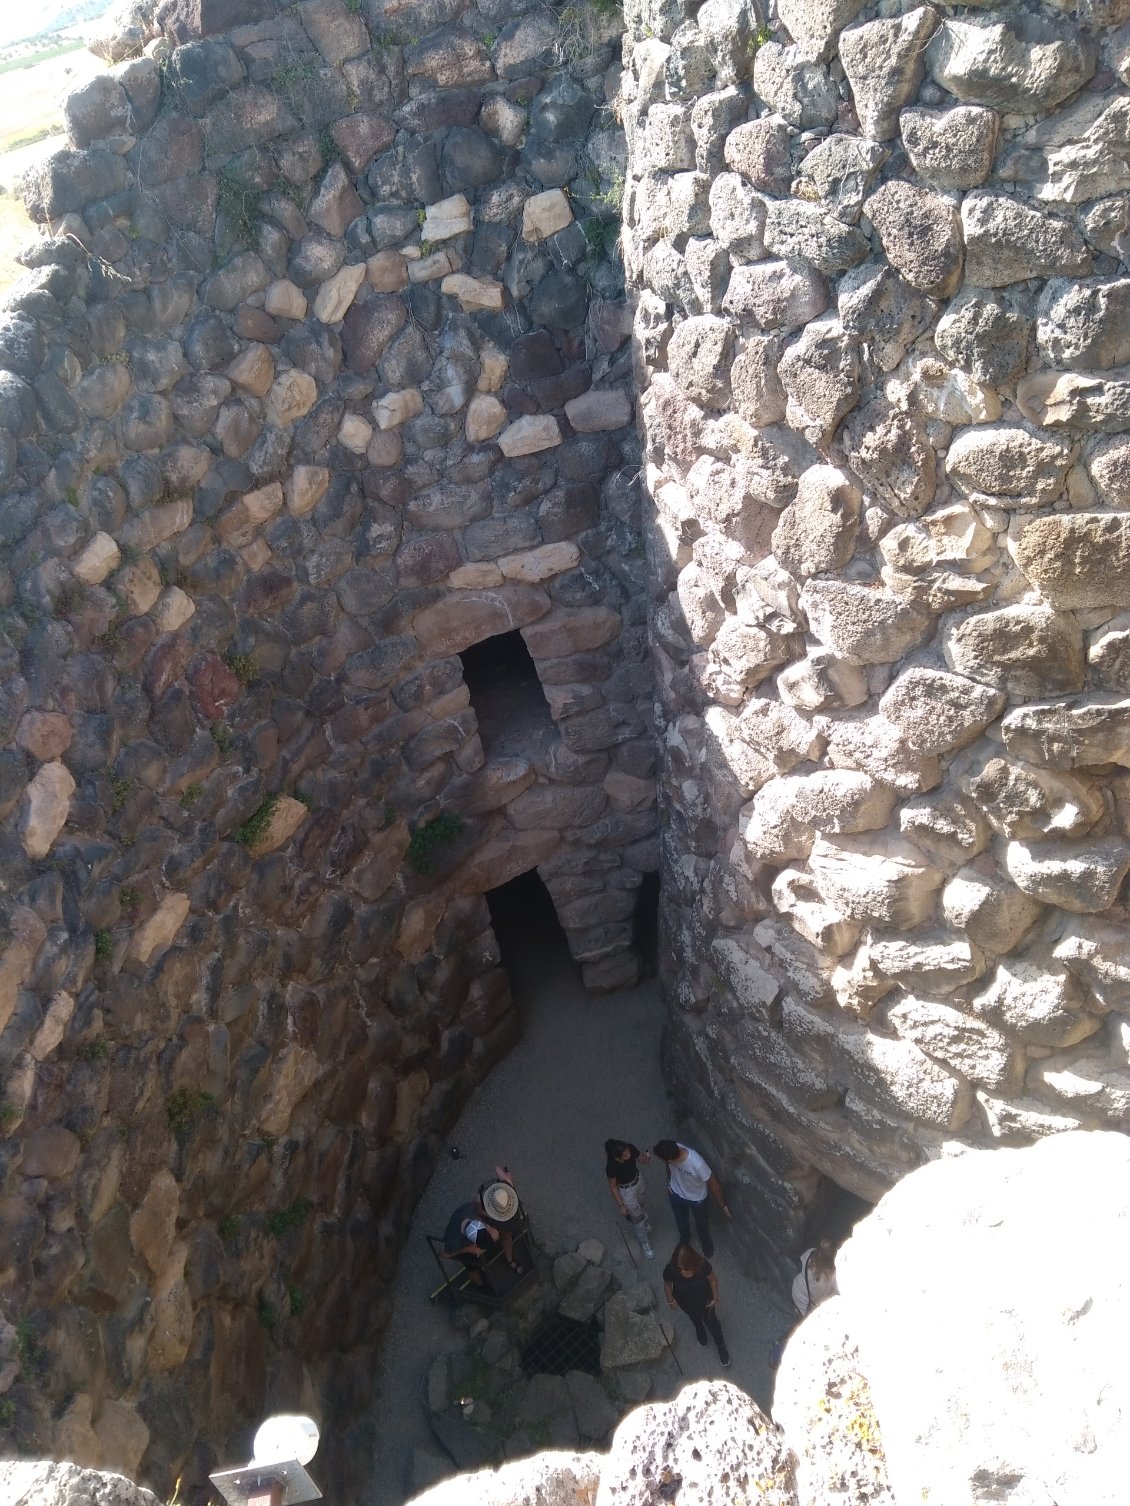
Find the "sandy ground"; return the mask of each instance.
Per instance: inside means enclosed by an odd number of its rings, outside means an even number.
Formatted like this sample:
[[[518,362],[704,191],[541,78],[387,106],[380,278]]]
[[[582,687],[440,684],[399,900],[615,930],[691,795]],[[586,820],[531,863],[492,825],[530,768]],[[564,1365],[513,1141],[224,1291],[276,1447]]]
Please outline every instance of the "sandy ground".
[[[627,1273],[629,1269],[616,1209],[604,1179],[603,1140],[614,1135],[645,1147],[676,1130],[660,1077],[658,1050],[664,1012],[653,980],[629,992],[594,999],[584,993],[559,932],[554,938],[530,926],[516,939],[497,926],[525,1024],[524,1039],[473,1097],[450,1140],[462,1152],[459,1161],[444,1155],[418,1209],[397,1276],[394,1312],[376,1381],[374,1415],[377,1451],[368,1506],[399,1506],[408,1496],[406,1482],[414,1446],[436,1448],[417,1398],[429,1363],[436,1354],[459,1347],[462,1337],[427,1301],[438,1277],[423,1235],[441,1232],[450,1213],[500,1161],[510,1165],[536,1235],[547,1245],[595,1235]],[[718,1218],[714,1259],[721,1295],[719,1314],[733,1362],[726,1376],[766,1407],[772,1392],[767,1350],[788,1321],[763,1288],[741,1273],[732,1255],[730,1230]],[[643,1167],[657,1259],[648,1263],[635,1251],[643,1275],[651,1280],[664,1313],[660,1272],[677,1236],[666,1200],[662,1166],[654,1162]],[[713,1347],[700,1349],[686,1316],[675,1313],[676,1351],[688,1380],[723,1374]]]

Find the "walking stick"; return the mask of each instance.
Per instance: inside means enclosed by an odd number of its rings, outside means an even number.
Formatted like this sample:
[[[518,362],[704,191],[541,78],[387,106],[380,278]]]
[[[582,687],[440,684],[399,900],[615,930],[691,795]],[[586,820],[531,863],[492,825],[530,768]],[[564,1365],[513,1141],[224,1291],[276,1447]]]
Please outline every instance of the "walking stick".
[[[625,1235],[622,1226],[618,1225],[618,1230],[625,1245],[627,1252],[635,1270],[638,1272],[639,1268],[630,1244]]]

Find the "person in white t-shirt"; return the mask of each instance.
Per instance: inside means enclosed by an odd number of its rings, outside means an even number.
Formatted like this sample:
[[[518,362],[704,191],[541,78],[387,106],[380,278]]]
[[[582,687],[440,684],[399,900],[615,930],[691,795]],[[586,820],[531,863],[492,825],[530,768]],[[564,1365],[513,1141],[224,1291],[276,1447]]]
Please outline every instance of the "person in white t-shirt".
[[[657,1142],[653,1148],[654,1155],[666,1164],[668,1195],[682,1245],[691,1243],[691,1222],[693,1218],[704,1256],[712,1256],[714,1247],[710,1229],[708,1199],[712,1196],[727,1219],[731,1216],[719,1183],[708,1164],[698,1152],[678,1142],[668,1139]]]
[[[802,1254],[799,1272],[792,1284],[792,1299],[798,1315],[802,1317],[817,1305],[838,1292],[836,1277],[836,1250],[831,1240],[823,1239]]]

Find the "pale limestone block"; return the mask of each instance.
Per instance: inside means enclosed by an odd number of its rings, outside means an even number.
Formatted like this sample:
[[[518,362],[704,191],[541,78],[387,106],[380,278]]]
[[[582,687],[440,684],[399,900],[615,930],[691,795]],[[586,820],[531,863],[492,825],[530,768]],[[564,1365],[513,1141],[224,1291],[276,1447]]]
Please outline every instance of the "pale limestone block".
[[[287,796],[280,796],[273,806],[265,829],[249,849],[252,856],[257,857],[274,850],[283,845],[305,821],[309,813],[308,809],[302,802]]]
[[[306,296],[294,283],[287,279],[281,279],[271,284],[266,291],[264,308],[272,316],[304,321],[307,313],[308,303]]]
[[[455,273],[444,277],[440,287],[443,294],[456,297],[464,311],[501,311],[504,305],[504,292],[502,284],[490,279],[475,278],[463,273]]]
[[[285,487],[286,507],[295,516],[303,516],[314,508],[321,499],[329,485],[330,473],[327,467],[317,466],[297,466],[287,481]]]
[[[497,562],[504,578],[509,580],[527,582],[538,582],[573,568],[579,563],[580,552],[576,544],[566,541],[560,541],[501,557]]]
[[[269,421],[282,428],[302,417],[312,408],[317,399],[317,385],[314,379],[306,373],[297,369],[292,369],[279,375],[274,382],[266,402],[266,410]]]
[[[113,588],[121,600],[125,611],[130,615],[143,615],[149,611],[159,597],[161,589],[160,575],[156,564],[150,557],[144,556],[139,560],[120,569],[114,579]]]
[[[235,386],[258,397],[264,397],[269,390],[274,379],[274,363],[270,352],[265,345],[257,342],[251,344],[234,359],[226,369],[226,374]]]
[[[479,391],[490,393],[498,391],[505,380],[509,364],[508,358],[493,345],[485,345],[480,356],[480,372],[477,385]]]
[[[373,428],[364,418],[356,414],[346,413],[341,420],[337,437],[339,443],[350,452],[357,454],[364,454],[373,436]]]
[[[156,1172],[143,1200],[130,1219],[130,1239],[134,1249],[141,1257],[154,1275],[158,1275],[164,1267],[172,1248],[180,1206],[180,1194],[176,1180],[168,1169],[162,1168]]]
[[[506,408],[498,399],[486,393],[480,392],[472,398],[467,411],[465,426],[466,437],[470,443],[480,443],[492,438],[499,432],[506,422]]]
[[[548,415],[530,415],[520,418],[508,426],[499,437],[499,446],[509,459],[541,451],[558,446],[562,441],[557,420]]]
[[[65,824],[75,787],[75,781],[67,768],[60,762],[52,762],[42,766],[24,792],[21,819],[21,841],[28,858],[37,859],[45,857]]]
[[[52,997],[41,1023],[28,1048],[31,1056],[36,1062],[45,1060],[57,1047],[65,1036],[67,1026],[74,1012],[75,1000],[69,992],[60,988]]]
[[[71,566],[72,574],[86,585],[100,585],[121,561],[119,546],[110,535],[101,531],[96,533]]]
[[[173,586],[166,589],[157,602],[152,613],[153,620],[160,633],[174,632],[192,617],[196,610],[195,602],[181,588]]]
[[[132,941],[130,954],[145,965],[162,953],[171,943],[189,913],[190,901],[187,895],[173,892],[165,895],[157,909],[138,930]]]
[[[465,194],[457,193],[427,207],[420,233],[422,242],[434,242],[447,239],[470,232],[473,227],[473,212]]]
[[[326,324],[334,324],[341,320],[353,302],[360,287],[366,276],[366,264],[361,263],[344,266],[336,273],[320,285],[314,304],[314,317]]]
[[[422,394],[417,387],[386,393],[373,404],[374,418],[378,429],[383,431],[397,428],[423,411],[424,405]]]
[[[435,280],[457,272],[462,263],[454,251],[442,250],[432,254],[407,261],[407,273],[410,281],[414,284]]]
[[[568,226],[574,218],[567,195],[558,187],[533,195],[527,200],[523,209],[522,236],[528,242],[539,242]]]

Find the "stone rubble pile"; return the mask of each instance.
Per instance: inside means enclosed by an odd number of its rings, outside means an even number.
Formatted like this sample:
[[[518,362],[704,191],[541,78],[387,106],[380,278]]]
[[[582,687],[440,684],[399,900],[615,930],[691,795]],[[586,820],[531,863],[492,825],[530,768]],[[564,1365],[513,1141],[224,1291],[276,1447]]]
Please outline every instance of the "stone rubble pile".
[[[504,1307],[489,1313],[471,1304],[455,1310],[452,1321],[467,1334],[465,1345],[453,1353],[440,1353],[430,1364],[422,1403],[437,1447],[414,1449],[408,1485],[412,1494],[456,1473],[521,1458],[540,1448],[602,1447],[625,1413],[650,1396],[671,1397],[679,1388],[679,1373],[671,1346],[679,1343],[675,1325],[657,1315],[655,1292],[626,1259],[613,1259],[599,1240],[589,1238],[551,1258],[538,1252],[537,1278]],[[526,1372],[522,1356],[554,1314],[595,1329],[594,1344],[600,1371]]]
[[[957,1145],[1024,1141],[1071,1127],[1125,1126],[1130,1109],[1130,932],[1123,885],[1130,862],[1130,441],[1127,240],[1130,13],[1124,5],[1019,9],[780,0],[770,17],[734,1],[629,0],[622,99],[629,153],[623,250],[632,286],[653,523],[648,541],[653,649],[659,685],[666,985],[676,1007],[667,1061],[679,1095],[750,1189],[741,1216],[751,1237],[800,1236],[822,1174],[872,1200],[908,1169]]]

